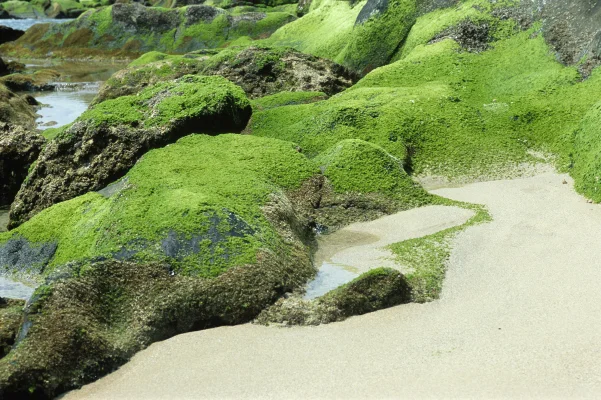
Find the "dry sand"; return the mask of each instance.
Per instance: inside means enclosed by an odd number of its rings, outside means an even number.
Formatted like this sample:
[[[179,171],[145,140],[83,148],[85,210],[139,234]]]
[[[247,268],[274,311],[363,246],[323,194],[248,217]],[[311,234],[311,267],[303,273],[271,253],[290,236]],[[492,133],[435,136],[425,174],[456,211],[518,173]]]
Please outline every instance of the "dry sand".
[[[555,173],[525,179],[472,184],[464,187],[436,190],[438,194],[454,199],[487,204],[495,220],[491,223],[472,227],[460,234],[455,242],[441,299],[432,303],[404,305],[325,326],[297,328],[279,328],[248,325],[220,328],[181,335],[153,345],[116,372],[78,391],[68,394],[65,399],[94,399],[307,398],[601,398],[601,206],[589,204],[573,192],[569,178]]]

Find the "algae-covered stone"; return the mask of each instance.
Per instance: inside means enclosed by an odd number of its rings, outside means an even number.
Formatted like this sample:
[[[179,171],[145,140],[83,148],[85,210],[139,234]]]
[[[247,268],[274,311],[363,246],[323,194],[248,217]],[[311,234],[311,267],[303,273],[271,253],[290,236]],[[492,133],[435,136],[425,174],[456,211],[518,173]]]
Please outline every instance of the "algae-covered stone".
[[[200,56],[169,56],[155,52],[143,56],[128,68],[117,72],[104,84],[94,102],[96,103],[109,99],[136,93],[148,86],[167,79],[174,79],[186,74],[217,75],[224,77],[241,87],[249,97],[254,98],[281,92],[302,91],[315,91],[333,95],[351,86],[356,79],[354,75],[339,65],[327,60],[301,53],[290,48],[271,48],[252,46],[242,50],[224,50],[212,57]],[[144,61],[157,60],[149,63]]]
[[[56,80],[60,77],[60,73],[54,70],[40,70],[30,74],[22,73],[16,73],[0,78],[0,83],[5,85],[9,89],[13,91],[47,91],[54,90],[56,86],[55,84]]]
[[[587,113],[582,120],[580,124],[573,134],[573,141],[572,168],[571,173],[575,180],[575,186],[576,190],[596,202],[601,202],[601,160],[600,156],[601,152],[601,103],[596,103]]]
[[[72,124],[62,129],[44,149],[11,207],[11,226],[16,226],[48,206],[94,190],[98,190],[124,175],[147,150],[163,146],[193,132],[212,134],[232,132],[240,132],[246,125],[251,113],[250,103],[241,89],[222,77],[185,76],[175,81],[164,82],[148,88],[135,96],[126,96],[101,103],[87,111]]]
[[[56,243],[56,249],[50,261],[42,269],[37,262],[29,268],[30,278],[45,282],[36,292],[25,314],[29,322],[19,346],[0,362],[0,394],[15,395],[32,388],[36,395],[51,397],[67,389],[94,379],[126,361],[132,354],[153,342],[186,331],[248,321],[286,292],[299,288],[314,275],[309,248],[304,244],[310,237],[309,223],[298,215],[285,193],[298,188],[303,181],[318,173],[313,164],[289,142],[241,135],[191,135],[167,147],[148,152],[127,175],[123,184],[115,190],[88,194],[50,207],[16,229],[0,235],[0,249],[17,237],[38,248],[46,243]],[[15,264],[0,266],[15,274]]]
[[[311,11],[302,18],[283,27],[273,34],[267,42],[271,44],[291,46],[301,51],[333,60],[356,72],[363,73],[387,63],[401,43],[417,17],[416,0],[396,0],[384,1],[374,0],[358,2],[324,0],[311,6]]]
[[[37,158],[45,142],[44,138],[40,135],[35,133],[29,132],[18,126],[13,126],[0,122],[0,206],[6,206],[11,204],[22,183],[26,177],[30,166]]]
[[[242,37],[257,39],[267,37],[279,27],[295,19],[293,15],[285,12],[273,11],[232,14],[222,9],[204,5],[194,5],[172,9],[145,7],[137,3],[131,4],[116,4],[112,6],[88,11],[74,21],[61,24],[45,24],[35,25],[16,41],[0,46],[1,52],[23,56],[45,56],[50,52],[55,56],[74,58],[119,56],[125,58],[135,57],[149,51],[157,51],[183,53],[199,49],[223,47]]]
[[[601,84],[600,76],[595,71],[584,81],[576,68],[565,67],[558,63],[536,26],[524,30],[520,21],[494,13],[500,5],[486,2],[489,6],[474,8],[475,1],[457,8],[443,9],[420,16],[397,54],[398,61],[374,70],[345,92],[324,101],[255,111],[248,131],[256,135],[275,137],[296,142],[310,156],[318,155],[344,139],[360,139],[378,145],[395,157],[403,159],[409,154],[407,170],[413,174],[442,176],[457,181],[515,176],[541,160],[537,160],[528,150],[542,148],[559,153],[564,163],[569,151],[564,140],[578,125],[582,116],[599,98],[596,94]],[[467,52],[451,37],[433,41],[441,32],[464,21],[467,14],[472,20],[488,24],[491,45],[478,53]]]
[[[411,179],[404,168],[404,163],[409,163],[409,158],[399,159],[378,146],[356,138],[342,141],[316,157],[314,161],[320,168],[327,180],[321,192],[320,206],[315,209],[314,218],[324,229],[335,230],[352,222],[371,220],[394,212],[427,204],[431,199],[430,195],[418,184]]]
[[[314,165],[290,143],[272,139],[230,134],[213,137],[205,135],[192,135],[164,148],[148,152],[116,186],[98,193],[92,192],[46,209],[26,223],[0,237],[1,247],[23,237],[34,249],[49,243],[56,243],[56,250],[46,264],[37,262],[18,268],[25,273],[28,268],[32,274],[47,274],[55,268],[69,262],[106,258],[125,260],[140,259],[172,262],[175,270],[209,276],[216,275],[233,264],[252,263],[259,248],[276,248],[280,242],[264,216],[260,207],[268,202],[272,194],[280,194],[283,189],[293,189],[318,172]],[[13,263],[9,260],[0,267],[11,269]]]
[[[33,128],[35,125],[36,115],[31,105],[26,97],[14,93],[0,83],[0,122],[22,126],[26,128]]]
[[[411,302],[411,289],[404,277],[399,271],[387,268],[377,268],[367,272],[350,282],[337,288],[314,300],[305,300],[295,296],[280,299],[272,306],[264,310],[257,318],[255,322],[267,325],[274,323],[288,325],[316,325],[343,320],[351,316],[360,315],[398,305]]]

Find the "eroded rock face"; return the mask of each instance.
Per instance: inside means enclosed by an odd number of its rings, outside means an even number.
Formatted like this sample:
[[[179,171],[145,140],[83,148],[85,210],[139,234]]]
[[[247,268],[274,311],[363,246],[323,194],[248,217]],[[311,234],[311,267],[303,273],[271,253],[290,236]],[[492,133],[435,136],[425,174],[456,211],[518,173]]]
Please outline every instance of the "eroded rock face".
[[[209,134],[239,132],[243,130],[251,115],[250,105],[243,91],[223,78],[186,76],[172,82],[163,83],[147,89],[138,96],[129,96],[105,102],[87,111],[73,124],[63,129],[61,133],[45,147],[11,207],[9,228],[14,228],[38,212],[58,202],[64,201],[93,190],[98,190],[124,175],[144,153],[151,149],[163,146],[193,132]]]
[[[0,206],[6,206],[11,204],[22,183],[26,177],[30,166],[37,158],[46,140],[40,135],[26,131],[22,128],[17,126],[13,126],[0,122]]]
[[[252,46],[241,51],[225,50],[212,57],[189,55],[196,58],[173,58],[128,68],[117,72],[104,84],[94,102],[95,104],[106,100],[137,93],[146,87],[167,79],[174,79],[187,74],[223,76],[243,89],[249,97],[255,98],[286,91],[305,91],[322,92],[328,95],[333,95],[349,87],[358,79],[356,75],[334,62],[299,52],[290,48],[278,49]]]
[[[5,299],[0,296],[0,359],[4,357],[10,350],[15,341],[18,331],[22,321],[23,313],[24,301],[20,300]]]
[[[331,95],[338,93],[349,87],[357,80],[357,76],[353,74],[343,67],[331,61],[299,52],[292,49],[271,49],[256,47],[250,47],[231,57],[226,57],[207,68],[204,73],[222,76],[242,87],[249,96],[254,98],[285,91],[304,91],[321,92]],[[219,59],[221,55],[217,55],[214,59]]]

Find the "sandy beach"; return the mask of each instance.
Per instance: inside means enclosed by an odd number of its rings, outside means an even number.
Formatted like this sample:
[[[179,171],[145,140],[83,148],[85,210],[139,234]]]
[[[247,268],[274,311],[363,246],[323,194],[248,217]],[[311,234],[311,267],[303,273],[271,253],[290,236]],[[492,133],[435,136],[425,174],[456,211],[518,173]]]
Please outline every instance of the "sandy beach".
[[[441,299],[427,304],[408,304],[319,327],[282,328],[247,325],[219,328],[186,334],[150,346],[113,374],[64,396],[63,400],[247,398],[299,399],[376,398],[478,398],[493,399],[516,398],[599,398],[601,389],[601,206],[591,204],[573,191],[571,179],[565,175],[549,173],[530,178],[470,184],[464,187],[434,190],[436,194],[453,199],[487,205],[494,222],[467,228],[455,240]],[[400,225],[390,229],[407,229]]]

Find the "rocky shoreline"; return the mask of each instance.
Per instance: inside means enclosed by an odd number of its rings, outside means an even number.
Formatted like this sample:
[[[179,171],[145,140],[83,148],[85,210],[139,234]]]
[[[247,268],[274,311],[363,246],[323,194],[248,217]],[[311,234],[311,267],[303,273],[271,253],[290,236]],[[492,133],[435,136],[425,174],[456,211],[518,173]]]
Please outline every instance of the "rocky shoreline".
[[[424,205],[450,205],[449,201],[425,192],[415,177],[433,175],[460,182],[506,177],[521,166],[543,164],[540,154],[551,153],[557,168],[574,176],[576,190],[599,202],[599,111],[600,9],[589,2],[456,0],[322,1],[305,2],[264,0],[255,2],[186,2],[46,3],[0,2],[4,12],[15,16],[17,3],[34,16],[79,16],[63,24],[38,24],[0,46],[2,58],[23,61],[32,58],[102,60],[128,59],[130,63],[105,82],[89,108],[72,123],[40,132],[36,130],[36,100],[27,91],[51,90],[61,70],[33,70],[22,62],[0,62],[0,207],[10,206],[9,231],[0,233],[0,273],[23,277],[39,285],[26,305],[1,300],[0,317],[9,321],[0,336],[0,398],[50,398],[104,376],[152,343],[185,332],[252,321],[282,322],[291,308],[298,324],[326,323],[412,301],[416,292],[444,278],[444,269],[417,280],[395,268],[371,268],[355,280],[309,302],[295,300],[317,272],[313,260],[317,235]],[[418,297],[433,300],[439,291]]]

